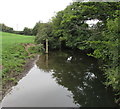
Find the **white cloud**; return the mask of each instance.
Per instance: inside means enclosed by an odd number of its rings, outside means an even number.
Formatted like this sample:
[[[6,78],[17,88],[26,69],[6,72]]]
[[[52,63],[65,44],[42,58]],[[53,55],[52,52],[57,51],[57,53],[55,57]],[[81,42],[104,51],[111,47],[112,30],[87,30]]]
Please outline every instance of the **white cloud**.
[[[1,3],[0,10],[0,23],[4,23],[8,26],[10,26],[14,28],[15,30],[17,29],[17,25],[18,25],[18,29],[21,30],[25,27],[28,27],[33,28],[34,24],[40,20],[44,22],[50,21],[49,20],[53,15],[54,17],[55,12],[57,12],[64,9],[67,5],[69,5],[72,0],[0,0],[0,5]]]

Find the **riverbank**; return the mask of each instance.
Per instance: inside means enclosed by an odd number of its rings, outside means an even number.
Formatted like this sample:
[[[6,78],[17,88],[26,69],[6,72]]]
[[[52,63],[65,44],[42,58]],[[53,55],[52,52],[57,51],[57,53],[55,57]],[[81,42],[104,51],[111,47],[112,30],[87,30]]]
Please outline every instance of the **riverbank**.
[[[23,78],[29,71],[33,66],[36,61],[39,57],[39,55],[35,55],[33,58],[27,59],[25,64],[22,69],[21,67],[22,70],[23,68],[23,72],[18,72],[20,73],[16,75],[15,73],[12,73],[11,77],[15,78],[13,79],[15,80],[11,80],[10,82],[10,80],[3,85],[2,88],[2,97],[3,99],[5,95],[11,90],[12,86],[16,85],[21,78],[22,80],[22,76]]]
[[[27,50],[29,50],[27,49],[34,45],[34,36],[29,36],[13,34],[9,33],[1,32],[2,40],[1,38],[2,42],[2,67],[1,65],[2,71],[2,95],[4,96],[8,89],[14,85],[18,83],[19,78],[23,76],[22,73],[26,69],[28,68],[26,66],[31,66],[31,64],[27,64],[32,62],[32,58],[34,60],[35,55],[34,54],[36,53],[32,53],[30,56],[29,54]],[[28,67],[29,70],[30,67]],[[29,47],[27,46],[30,45]]]

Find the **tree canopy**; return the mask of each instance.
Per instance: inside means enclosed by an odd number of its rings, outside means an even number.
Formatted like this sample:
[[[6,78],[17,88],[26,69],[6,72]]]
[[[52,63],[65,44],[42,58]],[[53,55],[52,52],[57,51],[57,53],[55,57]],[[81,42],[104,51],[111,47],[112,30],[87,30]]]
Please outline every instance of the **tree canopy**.
[[[49,38],[49,48],[53,49],[62,47],[63,48],[68,47],[74,49],[87,50],[92,49],[92,51],[94,51],[87,55],[97,58],[103,62],[102,69],[104,70],[106,77],[106,85],[108,86],[112,86],[115,91],[116,91],[118,95],[117,98],[117,102],[120,102],[120,90],[119,92],[120,86],[120,75],[118,72],[118,68],[119,64],[118,60],[120,56],[118,53],[119,47],[119,41],[118,39],[120,31],[119,24],[118,26],[119,20],[120,6],[120,2],[73,2],[63,10],[58,12],[52,19],[50,24],[49,22],[48,24],[51,29],[45,28],[39,30],[36,39],[37,44],[38,43],[42,43],[39,40],[41,36],[43,40],[46,36]],[[93,20],[97,20],[99,21],[95,24],[91,26],[86,22],[89,21],[95,21]]]

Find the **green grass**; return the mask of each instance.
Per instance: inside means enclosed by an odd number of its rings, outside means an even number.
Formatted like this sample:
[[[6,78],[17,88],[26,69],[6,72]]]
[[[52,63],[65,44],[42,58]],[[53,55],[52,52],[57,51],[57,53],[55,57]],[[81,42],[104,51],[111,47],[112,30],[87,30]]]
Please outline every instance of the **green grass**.
[[[25,65],[26,61],[27,57],[28,59],[28,54],[25,50],[22,44],[23,43],[34,43],[34,36],[27,36],[15,34],[10,33],[0,32],[0,44],[2,44],[2,62],[3,68],[2,72],[3,80],[2,78],[3,84],[4,86],[6,83],[11,81],[15,79],[16,75],[19,75],[23,70],[23,66]]]
[[[6,49],[8,49],[14,45],[22,43],[34,43],[34,36],[27,36],[15,34],[2,32],[2,42],[3,48],[2,46],[3,51]],[[0,33],[1,33],[1,32],[0,31]]]

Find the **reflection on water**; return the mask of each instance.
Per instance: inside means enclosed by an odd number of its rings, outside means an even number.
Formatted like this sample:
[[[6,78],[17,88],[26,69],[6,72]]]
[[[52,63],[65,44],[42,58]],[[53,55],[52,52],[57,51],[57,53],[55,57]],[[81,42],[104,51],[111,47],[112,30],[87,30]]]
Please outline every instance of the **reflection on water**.
[[[35,65],[25,77],[19,81],[18,85],[12,88],[12,89],[5,97],[2,102],[2,106],[5,107],[62,107],[75,107],[77,106],[74,102],[71,92],[66,89],[68,88],[64,88],[56,83],[54,79],[52,79],[51,73],[44,72],[44,71],[40,69]],[[71,99],[70,97],[71,95]]]
[[[75,107],[79,106],[86,107],[92,107],[107,106],[111,107],[115,106],[114,101],[114,97],[111,91],[105,88],[103,84],[103,76],[102,76],[97,64],[96,60],[81,53],[79,53],[68,51],[62,52],[56,51],[58,52],[52,52],[48,54],[44,55],[41,55],[35,66],[31,69],[27,75],[21,79],[15,87],[13,87],[11,91],[5,97],[2,102],[2,106],[7,107]]]
[[[114,101],[114,97],[111,91],[107,89],[105,89],[105,87],[103,84],[103,77],[99,69],[98,68],[97,62],[92,58],[84,55],[80,53],[77,53],[68,51],[66,52],[53,52],[48,55],[42,55],[37,63],[36,63],[39,68],[46,72],[51,73],[52,73],[52,76],[58,84],[62,86],[68,90],[72,92],[74,100],[75,103],[85,107],[88,106],[90,107],[91,105],[92,107],[99,106],[115,106]]]

